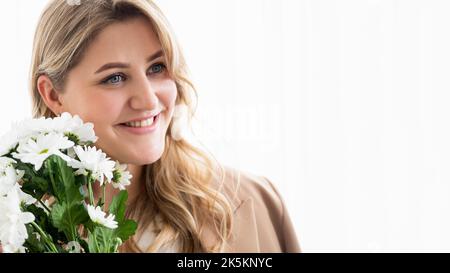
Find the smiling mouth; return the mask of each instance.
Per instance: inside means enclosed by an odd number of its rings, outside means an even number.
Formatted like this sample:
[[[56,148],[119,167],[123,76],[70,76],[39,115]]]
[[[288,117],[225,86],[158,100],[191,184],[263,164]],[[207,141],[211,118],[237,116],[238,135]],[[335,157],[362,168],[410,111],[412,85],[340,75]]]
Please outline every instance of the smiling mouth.
[[[161,113],[160,113],[155,116],[146,120],[141,121],[137,122],[128,122],[119,124],[116,126],[120,129],[118,130],[123,130],[124,132],[133,134],[134,135],[143,135],[152,134],[157,131],[160,121],[159,121],[161,117]]]
[[[160,114],[159,114],[157,115],[156,115],[151,118],[145,120],[130,122],[122,123],[118,125],[134,128],[136,128],[151,127],[155,122]]]

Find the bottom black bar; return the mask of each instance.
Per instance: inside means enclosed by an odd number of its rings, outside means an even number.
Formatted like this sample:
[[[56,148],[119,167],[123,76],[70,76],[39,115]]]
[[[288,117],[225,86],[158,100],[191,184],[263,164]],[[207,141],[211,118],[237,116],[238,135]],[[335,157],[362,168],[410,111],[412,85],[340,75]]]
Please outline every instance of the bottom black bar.
[[[2,268],[7,268],[10,264],[13,269],[19,272],[27,269],[33,272],[59,272],[72,271],[87,273],[104,272],[102,273],[117,272],[131,273],[138,272],[251,272],[311,272],[332,272],[345,271],[366,272],[405,271],[408,266],[418,271],[419,265],[424,264],[428,273],[431,265],[438,265],[438,260],[447,261],[447,255],[418,254],[358,253],[354,254],[348,253],[323,254],[303,253],[291,254],[277,253],[255,254],[242,253],[218,254],[159,253],[157,254],[0,254],[0,263]],[[433,259],[433,262],[424,262],[428,259]]]

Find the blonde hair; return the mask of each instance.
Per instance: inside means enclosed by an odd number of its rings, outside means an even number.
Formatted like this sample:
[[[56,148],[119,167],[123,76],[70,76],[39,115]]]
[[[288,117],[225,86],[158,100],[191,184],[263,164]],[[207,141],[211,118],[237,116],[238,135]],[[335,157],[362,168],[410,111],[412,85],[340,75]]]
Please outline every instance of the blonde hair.
[[[224,176],[224,169],[203,151],[183,139],[175,142],[170,136],[171,122],[165,140],[165,149],[160,160],[144,166],[146,193],[140,195],[127,211],[128,215],[138,220],[138,224],[142,229],[153,224],[158,227],[155,239],[147,250],[138,248],[133,237],[119,250],[130,252],[150,252],[157,251],[167,244],[178,242],[180,252],[220,252],[225,250],[227,240],[231,236],[232,222],[232,210],[230,201],[220,191]],[[140,16],[148,18],[162,46],[166,58],[168,70],[177,87],[177,104],[182,103],[189,107],[189,121],[194,116],[197,93],[188,76],[188,70],[180,47],[167,20],[160,9],[150,0],[94,0],[82,1],[80,5],[70,5],[62,0],[53,0],[46,7],[41,16],[35,33],[30,76],[33,117],[55,117],[54,113],[46,106],[37,88],[37,78],[42,75],[48,76],[57,92],[64,92],[65,78],[69,71],[79,63],[84,53],[97,34],[108,25]],[[200,236],[207,225],[212,225],[217,239],[216,244],[210,247],[206,247]],[[162,220],[157,226],[154,220],[158,218]],[[212,186],[215,181],[219,181],[219,187]]]

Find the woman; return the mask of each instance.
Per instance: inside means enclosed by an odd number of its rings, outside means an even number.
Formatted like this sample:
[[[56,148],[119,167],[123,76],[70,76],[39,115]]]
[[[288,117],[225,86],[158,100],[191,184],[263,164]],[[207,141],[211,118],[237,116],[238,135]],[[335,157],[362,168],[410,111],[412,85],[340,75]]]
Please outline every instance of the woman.
[[[187,117],[189,121],[193,117],[196,94],[187,74],[187,67],[181,51],[166,19],[158,7],[149,0],[90,0],[75,4],[60,0],[53,0],[44,10],[35,33],[31,71],[31,92],[34,117],[54,117],[64,112],[79,115],[84,121],[93,123],[96,134],[100,139],[95,144],[112,158],[126,164],[133,177],[129,188],[128,215],[137,220],[140,228],[134,237],[122,246],[121,252],[299,252],[300,248],[287,211],[279,194],[266,178],[249,174],[218,164],[207,155],[179,135],[180,123]],[[109,187],[107,196],[111,197],[116,191]]]

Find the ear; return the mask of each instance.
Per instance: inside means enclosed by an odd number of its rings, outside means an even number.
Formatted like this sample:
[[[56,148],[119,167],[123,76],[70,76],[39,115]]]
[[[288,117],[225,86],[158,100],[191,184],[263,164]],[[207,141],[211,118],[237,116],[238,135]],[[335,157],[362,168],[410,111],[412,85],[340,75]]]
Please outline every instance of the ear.
[[[61,94],[55,89],[53,84],[49,77],[46,75],[41,75],[37,80],[37,87],[40,94],[44,102],[51,111],[56,115],[60,113],[64,112],[63,107]]]

